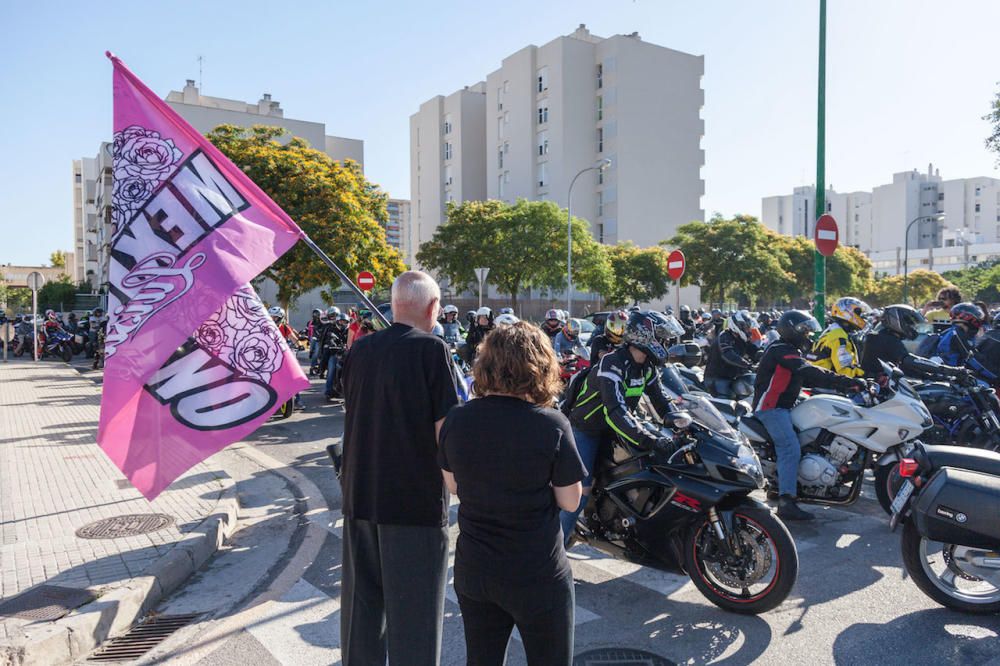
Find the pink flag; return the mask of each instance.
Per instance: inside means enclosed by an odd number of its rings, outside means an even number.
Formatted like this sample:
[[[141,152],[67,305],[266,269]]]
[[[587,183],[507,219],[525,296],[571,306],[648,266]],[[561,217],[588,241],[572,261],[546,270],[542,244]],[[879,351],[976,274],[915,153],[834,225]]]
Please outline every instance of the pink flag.
[[[143,84],[122,62],[109,53],[114,66],[113,217],[115,229],[111,244],[105,371],[98,441],[109,457],[147,498],[152,499],[185,471],[228,445],[246,437],[271,416],[290,396],[310,385],[293,354],[248,282],[292,247],[303,234],[296,224],[234,164]]]

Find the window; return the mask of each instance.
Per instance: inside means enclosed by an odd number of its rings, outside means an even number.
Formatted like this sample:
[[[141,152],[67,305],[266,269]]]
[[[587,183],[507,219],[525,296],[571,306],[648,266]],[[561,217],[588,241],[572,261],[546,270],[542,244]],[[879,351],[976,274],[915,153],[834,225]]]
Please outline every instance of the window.
[[[497,110],[498,112],[503,110],[503,88],[497,88]]]
[[[449,165],[445,166],[444,175],[444,182],[445,186],[450,186],[452,183],[452,167]]]
[[[80,173],[76,173],[75,176],[75,182],[77,183],[81,183],[82,179],[82,177]]]
[[[498,179],[497,190],[499,199],[504,197],[504,178],[502,174],[498,174]]]
[[[538,120],[538,124],[544,124],[548,122],[548,106],[539,106],[537,112]]]
[[[539,156],[543,156],[548,154],[548,140],[546,131],[538,132],[537,139],[537,151]]]
[[[540,93],[547,91],[548,87],[548,67],[543,67],[538,70],[536,80],[537,88],[537,92]]]
[[[547,186],[548,182],[547,173],[547,163],[543,162],[538,165],[538,184],[539,188],[543,188]]]
[[[975,196],[977,196],[977,197],[981,195],[981,186],[976,186],[975,189]]]
[[[504,152],[502,147],[498,149],[498,168],[503,168],[503,160]]]
[[[597,68],[597,88],[600,89],[602,88],[603,80],[603,65],[598,63]]]
[[[597,133],[597,153],[603,152],[603,141],[604,137],[603,128],[598,128]]]
[[[451,142],[446,142],[444,148],[444,160],[448,160],[452,159],[452,146]]]
[[[604,223],[597,223],[597,234],[599,243],[605,243],[604,234]]]
[[[981,205],[978,201],[975,205],[975,212],[981,212]]]
[[[603,96],[599,95],[597,98],[597,119],[598,121],[602,120],[603,116]]]
[[[598,191],[597,196],[597,216],[603,216],[604,212],[604,191]]]
[[[446,135],[451,133],[452,129],[452,118],[451,114],[447,114],[444,119],[444,134]]]
[[[497,117],[497,134],[498,138],[503,138],[504,135],[503,126],[504,125],[502,117]]]
[[[604,182],[604,173],[605,169],[598,169],[597,174],[598,184],[603,184]]]
[[[503,92],[507,94],[510,90],[510,84],[509,80],[505,80],[503,86]]]
[[[945,195],[944,192],[939,192],[938,195],[938,201],[940,201],[944,200]]]
[[[859,216],[856,212],[854,216],[854,221],[857,222],[859,221]]]

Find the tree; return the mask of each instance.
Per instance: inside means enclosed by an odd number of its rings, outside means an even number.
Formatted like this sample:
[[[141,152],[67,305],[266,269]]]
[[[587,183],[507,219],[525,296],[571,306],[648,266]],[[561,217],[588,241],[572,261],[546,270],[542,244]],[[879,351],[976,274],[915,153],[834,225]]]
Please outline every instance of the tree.
[[[966,300],[982,300],[988,302],[995,302],[1000,301],[1000,260],[993,259],[959,270],[942,272],[942,277],[952,282],[959,288]]]
[[[986,148],[996,156],[996,165],[1000,167],[1000,91],[999,89],[991,102],[991,108],[989,113],[985,115],[982,119],[988,121],[991,125],[991,134],[986,138],[985,142]]]
[[[658,246],[640,249],[628,241],[607,248],[613,274],[613,278],[604,293],[604,297],[609,306],[624,306],[644,303],[661,298],[668,292],[669,281],[668,270],[668,259],[669,253],[665,248]]]
[[[855,296],[868,293],[872,290],[871,279],[871,263],[868,257],[855,248],[840,246],[832,256],[826,258],[826,284],[827,300],[831,302],[837,298],[848,295]],[[781,236],[770,232],[777,247],[788,256],[788,270],[793,278],[786,294],[789,300],[806,299],[814,292],[815,266],[815,242],[804,236]]]
[[[909,273],[907,280],[908,284],[908,302],[919,307],[928,301],[933,300],[940,289],[955,286],[938,273],[922,269],[918,269]],[[885,306],[897,303],[903,303],[903,292],[904,276],[900,274],[883,278],[875,281],[873,291],[865,297],[870,304]]]
[[[69,276],[62,274],[55,280],[47,281],[38,292],[38,305],[40,310],[49,309],[61,310],[66,309],[71,309],[74,305],[77,287]]]
[[[359,166],[350,160],[341,165],[322,152],[311,149],[306,141],[294,137],[284,146],[276,140],[286,132],[281,127],[255,126],[249,129],[221,124],[206,136],[236,164],[290,216],[315,243],[323,250],[350,276],[364,270],[372,271],[379,285],[388,285],[405,268],[397,252],[386,243],[383,226],[387,223],[386,194],[365,178]],[[297,244],[262,274],[278,285],[277,299],[287,308],[302,294],[316,287],[339,288],[340,280],[303,244]]]
[[[773,248],[774,238],[753,216],[739,215],[727,220],[716,214],[709,222],[693,222],[680,226],[673,238],[662,243],[680,247],[686,258],[686,268],[682,284],[700,284],[715,303],[724,303],[728,294],[742,293],[751,301],[751,305],[762,297],[772,299],[786,292],[791,277],[786,268],[788,257]]]
[[[59,268],[66,268],[66,253],[60,250],[55,250],[50,255],[50,262],[51,266]]]
[[[447,277],[456,289],[467,289],[476,284],[474,268],[489,267],[488,281],[510,297],[512,306],[516,307],[518,293],[528,287],[558,289],[566,286],[566,255],[568,242],[565,211],[551,201],[529,201],[521,199],[512,205],[497,200],[448,203],[447,221],[438,227],[431,240],[422,244],[416,258],[420,264]],[[601,292],[608,286],[612,270],[602,246],[593,239],[585,221],[573,217],[572,224],[573,241],[572,246],[574,287]]]

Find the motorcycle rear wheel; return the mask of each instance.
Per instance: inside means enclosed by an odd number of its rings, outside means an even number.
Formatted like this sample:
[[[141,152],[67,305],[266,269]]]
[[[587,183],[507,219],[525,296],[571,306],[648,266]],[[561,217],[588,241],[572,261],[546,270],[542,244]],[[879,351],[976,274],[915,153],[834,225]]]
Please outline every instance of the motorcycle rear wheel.
[[[64,345],[61,350],[61,358],[67,363],[71,361],[73,357],[73,352],[72,348],[68,345]]]
[[[742,614],[759,614],[779,606],[789,594],[797,578],[798,560],[795,544],[786,526],[768,509],[742,506],[734,511],[734,528],[744,550],[750,550],[739,563],[727,562],[719,550],[708,519],[689,530],[683,545],[685,569],[695,585],[707,599],[724,610]],[[754,571],[763,567],[754,580],[741,579],[736,569],[741,568],[745,571],[748,567]],[[763,586],[759,591],[751,591],[750,586]]]
[[[974,589],[963,589],[957,582],[961,580],[970,583],[980,582],[988,584],[973,576],[956,573],[956,569],[944,561],[944,554],[950,545],[932,541],[925,538],[919,533],[914,520],[904,523],[901,541],[901,550],[904,566],[916,585],[924,594],[943,606],[963,612],[977,614],[994,614],[1000,612],[1000,588],[990,585],[992,592],[984,588],[985,594],[973,594]],[[930,546],[942,546],[940,554],[930,555],[928,551]],[[935,563],[931,560],[942,560]],[[935,566],[942,571],[936,571]]]

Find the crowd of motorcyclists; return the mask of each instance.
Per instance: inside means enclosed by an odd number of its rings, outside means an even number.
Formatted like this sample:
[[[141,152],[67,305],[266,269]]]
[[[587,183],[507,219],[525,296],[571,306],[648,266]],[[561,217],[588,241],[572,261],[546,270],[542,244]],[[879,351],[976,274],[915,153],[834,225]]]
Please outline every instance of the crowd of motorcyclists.
[[[103,349],[107,318],[102,308],[97,308],[91,311],[85,311],[78,317],[75,312],[61,313],[48,308],[36,323],[31,314],[18,314],[10,316],[0,309],[0,326],[9,323],[12,327],[11,339],[0,343],[7,345],[7,352],[17,357],[27,355],[32,356],[37,352],[38,358],[55,357],[69,362],[74,356],[82,354],[93,361],[93,369],[103,368]]]

